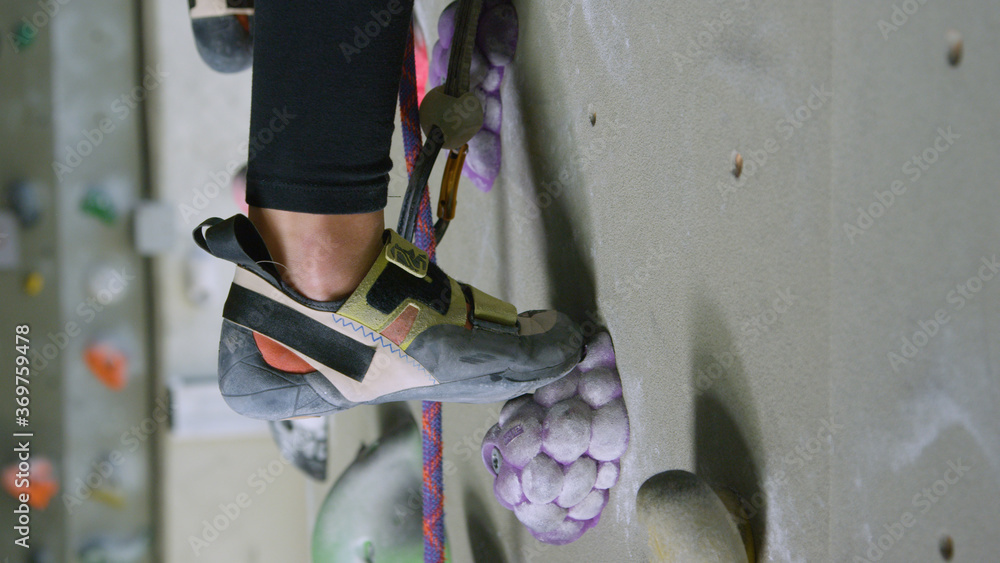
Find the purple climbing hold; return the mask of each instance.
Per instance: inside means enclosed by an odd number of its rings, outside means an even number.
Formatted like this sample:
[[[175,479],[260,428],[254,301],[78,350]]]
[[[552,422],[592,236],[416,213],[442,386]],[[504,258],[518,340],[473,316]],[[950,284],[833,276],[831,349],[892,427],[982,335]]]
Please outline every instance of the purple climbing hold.
[[[554,460],[544,454],[535,456],[524,468],[521,475],[521,480],[524,496],[531,502],[537,504],[544,504],[554,501],[563,488],[564,474],[562,467]]]
[[[609,461],[620,458],[626,450],[629,431],[628,417],[623,400],[619,398],[598,409],[594,412],[591,430],[592,434],[588,452],[590,456],[599,461]]]
[[[596,486],[598,475],[597,463],[589,457],[581,457],[566,468],[565,477],[563,487],[556,499],[556,504],[565,508],[570,508],[580,503]]]
[[[444,9],[439,19],[437,29],[438,27],[439,42],[443,49],[450,50],[455,29],[458,1],[451,4]]]
[[[484,107],[485,118],[483,127],[470,142],[463,173],[482,191],[490,191],[500,171],[501,153],[501,141],[499,135],[501,129],[502,113],[500,93],[505,68],[513,59],[518,38],[518,23],[516,10],[509,0],[489,0],[484,2],[478,25],[475,44],[470,69],[470,88],[477,96]],[[457,1],[448,6],[442,13],[438,22],[439,39],[432,49],[428,79],[429,89],[444,83],[447,73],[447,66],[453,39],[457,7]]]
[[[512,4],[502,3],[481,14],[477,36],[477,47],[482,51],[493,66],[506,66],[511,62],[515,53],[518,39],[518,20],[516,10]]]
[[[499,97],[500,88],[504,73],[504,67],[490,67],[488,72],[482,80],[481,87],[488,93],[495,94]]]
[[[496,497],[504,507],[510,510],[514,510],[515,506],[525,501],[525,497],[520,480],[519,472],[512,465],[506,465],[501,468],[494,484],[494,492]]]
[[[539,418],[534,416],[530,407],[520,409],[508,423],[497,440],[503,445],[502,451],[504,463],[509,463],[518,468],[522,468],[541,451],[542,439],[542,429]]]
[[[569,464],[587,452],[591,439],[591,425],[592,411],[590,407],[578,398],[572,398],[554,405],[549,409],[543,421],[543,449],[555,460],[564,464]]]
[[[499,431],[499,427],[503,427],[507,426],[507,421],[523,407],[534,404],[534,402],[531,395],[524,395],[507,401],[502,408],[499,415],[499,426],[495,426],[493,427]]]
[[[594,487],[598,489],[608,489],[616,484],[619,476],[619,466],[617,461],[601,462],[597,469]]]
[[[484,123],[483,128],[488,131],[495,133],[499,135],[501,130],[502,110],[501,102],[498,94],[490,94],[485,97],[484,108]]]
[[[566,376],[554,382],[548,384],[538,389],[534,395],[534,401],[542,406],[547,408],[576,395],[578,384],[580,377],[578,372],[575,370]],[[513,399],[516,401],[520,399]]]
[[[538,536],[538,540],[555,545],[563,545],[574,541],[581,536],[584,530],[585,523],[581,521],[567,518],[554,529],[548,532],[543,533]]]
[[[480,54],[478,50],[474,50],[471,58],[470,67],[470,85],[480,85],[483,81],[491,67],[482,54]]]
[[[601,513],[609,498],[609,489],[618,482],[620,471],[620,459],[626,450],[629,438],[629,427],[611,340],[606,334],[599,334],[587,345],[585,358],[570,374],[537,390],[535,394],[512,399],[502,408],[498,423],[487,432],[482,445],[483,460],[494,476],[494,493],[499,503],[514,513],[539,541],[559,545],[574,541],[599,522]]]
[[[587,520],[598,516],[602,511],[608,500],[608,490],[596,489],[588,494],[585,499],[569,510],[568,515],[571,518],[581,520]]]
[[[514,511],[517,518],[531,530],[542,533],[554,530],[562,523],[566,516],[567,510],[551,503],[539,504],[524,502],[516,507]]]
[[[429,90],[443,84],[445,80],[448,61],[449,51],[438,42],[433,45],[431,62],[429,66],[427,88]]]
[[[581,376],[579,387],[579,392],[582,399],[593,408],[598,408],[621,396],[621,390],[619,378],[613,371],[607,368],[596,368]]]
[[[470,177],[483,192],[491,189],[499,173],[501,162],[501,141],[497,134],[484,129],[475,135],[468,143],[469,147],[465,165],[465,170],[470,173]],[[478,176],[479,182],[475,181]]]

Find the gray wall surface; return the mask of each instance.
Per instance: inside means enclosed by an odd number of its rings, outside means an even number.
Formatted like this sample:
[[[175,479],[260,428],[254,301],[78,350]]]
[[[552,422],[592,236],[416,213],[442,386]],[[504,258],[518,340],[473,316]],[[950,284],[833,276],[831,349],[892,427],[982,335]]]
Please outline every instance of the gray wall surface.
[[[478,454],[480,438],[495,421],[500,406],[445,405],[446,520],[455,561],[644,561],[646,537],[634,514],[634,494],[645,479],[666,469],[683,468],[738,491],[755,505],[754,528],[762,561],[938,561],[941,538],[952,537],[956,561],[992,561],[1000,551],[995,498],[1000,491],[1000,391],[996,340],[1000,287],[990,267],[997,249],[1000,182],[992,166],[1000,148],[1000,4],[994,2],[778,2],[774,0],[648,2],[568,1],[516,2],[522,27],[518,55],[504,85],[503,170],[491,194],[462,184],[457,217],[439,251],[439,262],[449,274],[527,309],[551,306],[607,326],[615,340],[632,426],[631,446],[601,524],[572,545],[557,547],[540,544],[497,502]],[[175,73],[153,99],[154,186],[161,197],[179,206],[227,164],[246,132],[249,73],[224,78],[201,67],[180,28],[186,22],[171,2],[149,3],[155,38],[150,54]],[[220,303],[203,309],[167,306],[181,297],[179,269],[191,247],[183,231],[173,252],[160,261],[164,372],[212,373]],[[373,433],[371,412],[351,412],[331,421],[332,478]],[[308,506],[310,523],[327,486],[309,485],[302,499],[286,498],[284,511],[247,511],[241,530],[262,530],[268,521],[301,523],[300,505]],[[166,527],[172,560],[187,561],[186,535],[217,508],[207,495],[202,512],[184,503]],[[229,555],[268,538],[235,530],[212,546]],[[236,210],[226,197],[220,197],[182,226]],[[946,33],[953,28],[965,39],[961,64],[949,65]],[[396,138],[392,195],[403,193],[403,157]],[[432,22],[448,2],[441,0],[417,6]],[[743,155],[742,176],[733,175],[733,151]],[[386,218],[394,226],[399,200],[393,197]],[[242,479],[254,466],[233,470]]]

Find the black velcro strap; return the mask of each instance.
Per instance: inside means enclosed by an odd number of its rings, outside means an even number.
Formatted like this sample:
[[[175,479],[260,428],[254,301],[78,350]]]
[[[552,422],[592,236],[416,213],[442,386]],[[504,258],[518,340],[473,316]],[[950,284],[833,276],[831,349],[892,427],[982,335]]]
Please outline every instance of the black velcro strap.
[[[446,274],[434,263],[429,264],[426,277],[430,280],[416,278],[410,273],[390,261],[368,291],[366,300],[369,305],[382,313],[387,315],[393,312],[407,299],[414,299],[429,306],[442,315],[447,315],[451,302],[451,284]]]
[[[214,256],[234,263],[247,269],[263,278],[274,286],[279,288],[279,274],[262,239],[251,221],[243,215],[235,215],[227,219],[211,218],[206,220],[193,230],[193,236],[196,243],[200,247]]]
[[[375,350],[284,305],[239,285],[233,284],[224,307],[223,317],[237,324],[252,330],[294,349],[319,362],[359,382],[363,381],[375,354]]]

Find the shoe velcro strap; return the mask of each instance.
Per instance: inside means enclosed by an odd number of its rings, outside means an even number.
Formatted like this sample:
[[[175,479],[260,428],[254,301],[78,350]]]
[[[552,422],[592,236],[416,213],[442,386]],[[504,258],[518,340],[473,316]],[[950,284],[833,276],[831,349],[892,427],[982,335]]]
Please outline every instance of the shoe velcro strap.
[[[201,223],[193,232],[194,240],[199,247],[216,257],[235,263],[258,275],[276,287],[280,287],[279,274],[262,239],[251,221],[243,215],[235,215],[229,219],[211,218]]]
[[[489,295],[474,287],[469,286],[472,299],[472,310],[473,316],[477,319],[505,326],[515,326],[517,322],[517,309],[512,305],[499,299]]]
[[[223,317],[235,324],[261,334],[289,348],[293,349],[342,374],[359,382],[363,381],[375,354],[375,349],[353,339],[289,307],[242,286],[233,283],[223,311]]]

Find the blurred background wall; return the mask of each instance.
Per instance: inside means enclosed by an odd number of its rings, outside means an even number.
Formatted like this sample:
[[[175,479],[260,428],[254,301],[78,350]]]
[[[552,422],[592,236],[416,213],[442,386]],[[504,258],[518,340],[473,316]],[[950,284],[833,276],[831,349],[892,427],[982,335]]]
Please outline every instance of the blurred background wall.
[[[505,80],[504,169],[491,194],[463,184],[458,213],[439,255],[448,273],[527,309],[551,306],[606,324],[615,340],[632,422],[631,447],[601,524],[574,544],[557,548],[537,543],[492,497],[491,482],[478,457],[478,444],[500,406],[445,406],[447,524],[456,561],[644,560],[646,539],[634,516],[634,491],[653,473],[680,467],[736,488],[757,507],[753,523],[762,561],[857,561],[909,512],[914,523],[880,553],[883,561],[940,561],[950,544],[957,561],[991,561],[1000,553],[994,499],[1000,491],[1000,437],[997,330],[1000,294],[994,278],[1000,187],[992,165],[1000,148],[1000,7],[994,2],[778,2],[774,0],[644,3],[565,0],[517,4],[521,23],[519,56]],[[312,521],[329,483],[375,435],[375,413],[361,408],[331,418],[329,480],[316,484],[281,460],[265,425],[228,414],[213,379],[221,309],[233,268],[202,257],[188,234],[202,219],[239,212],[230,177],[246,158],[251,73],[218,74],[203,64],[195,50],[185,2],[0,0],[0,174],[6,202],[0,217],[0,328],[13,342],[16,325],[31,325],[31,459],[47,459],[61,487],[44,510],[32,510],[31,539],[37,561],[72,561],[82,551],[137,553],[136,561],[307,561]],[[17,426],[12,400],[3,407],[2,463],[14,462]],[[417,6],[432,45],[436,16],[448,2],[437,0]],[[28,561],[9,525],[0,534],[12,561]],[[403,192],[402,158],[396,138],[391,194]],[[969,468],[943,491],[932,487],[955,464]],[[225,511],[241,493],[252,500],[236,517]],[[0,367],[15,366],[17,351],[0,347]],[[6,523],[18,504],[4,493],[0,509]],[[3,377],[0,397],[15,397],[15,380]],[[391,197],[387,218],[394,225],[399,199]]]

